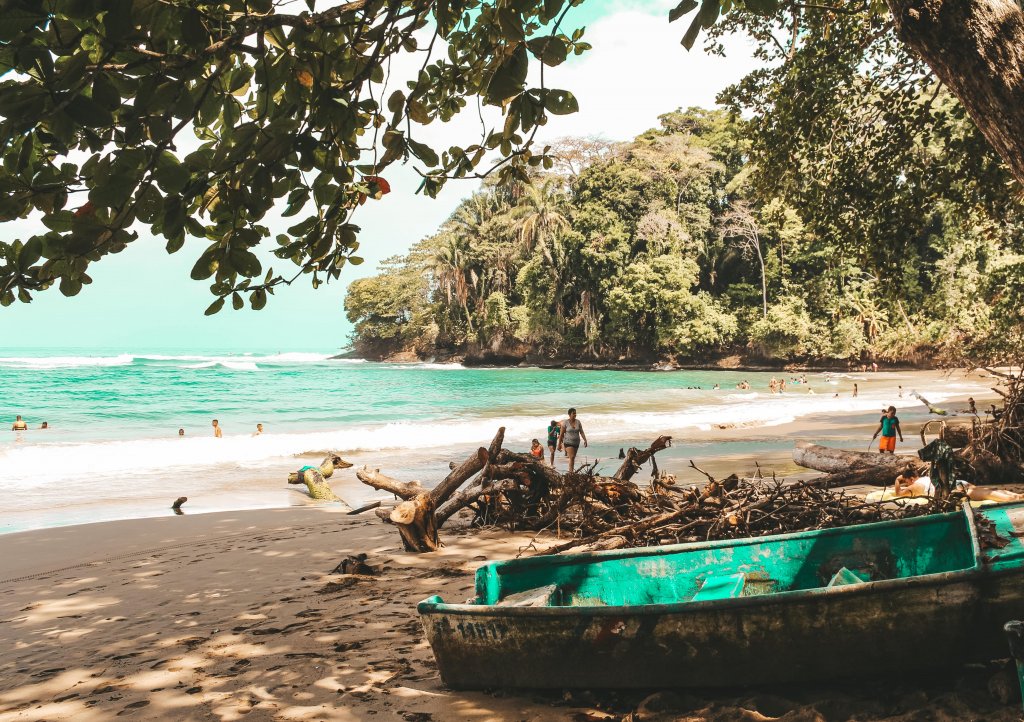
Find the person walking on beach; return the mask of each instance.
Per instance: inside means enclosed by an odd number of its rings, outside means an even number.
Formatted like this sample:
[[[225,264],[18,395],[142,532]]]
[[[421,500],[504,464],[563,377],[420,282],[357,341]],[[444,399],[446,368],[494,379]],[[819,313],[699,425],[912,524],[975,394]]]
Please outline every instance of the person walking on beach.
[[[561,426],[557,420],[551,420],[549,425],[547,428],[547,444],[550,454],[550,464],[553,468],[556,449],[559,445],[559,438],[561,430]]]
[[[858,395],[858,384],[854,382],[852,395],[855,399]]]
[[[896,408],[893,406],[889,406],[885,414],[881,416],[879,425],[872,437],[872,442],[881,432],[881,437],[879,445],[879,453],[890,453],[894,454],[895,450],[897,434],[901,443],[904,441],[901,430],[899,420],[896,416]]]
[[[212,420],[212,425],[214,432],[215,438],[222,438],[222,430],[217,419]]]
[[[15,420],[12,426],[12,431],[26,431],[28,428],[26,422],[23,420],[21,415],[17,415]]]
[[[562,422],[560,435],[558,439],[558,449],[565,448],[568,458],[568,473],[573,473],[575,460],[580,444],[581,439],[585,449],[588,444],[581,422],[576,417],[577,412],[574,407],[567,410],[568,418]]]

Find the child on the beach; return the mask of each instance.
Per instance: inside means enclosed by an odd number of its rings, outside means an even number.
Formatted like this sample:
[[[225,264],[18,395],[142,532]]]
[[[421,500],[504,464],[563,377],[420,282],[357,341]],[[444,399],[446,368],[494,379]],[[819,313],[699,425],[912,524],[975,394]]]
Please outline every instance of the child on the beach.
[[[544,457],[544,449],[541,445],[538,439],[532,439],[532,445],[530,451],[530,455],[537,459],[542,460]]]
[[[889,406],[884,415],[881,416],[879,424],[872,438],[873,441],[881,432],[879,448],[880,453],[894,453],[896,444],[896,437],[898,433],[901,444],[903,440],[899,419],[895,416],[896,410],[894,406]]]
[[[550,453],[550,465],[554,467],[554,459],[559,437],[561,430],[561,426],[559,422],[555,420],[552,420],[547,428],[547,446]]]

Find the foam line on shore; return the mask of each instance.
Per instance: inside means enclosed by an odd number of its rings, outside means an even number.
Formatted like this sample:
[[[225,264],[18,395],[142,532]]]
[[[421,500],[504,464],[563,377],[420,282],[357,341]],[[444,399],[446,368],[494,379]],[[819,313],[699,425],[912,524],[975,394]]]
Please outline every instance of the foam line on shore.
[[[0,478],[18,488],[36,488],[55,481],[69,481],[87,476],[115,477],[147,470],[209,468],[227,465],[254,468],[280,463],[289,458],[331,450],[346,452],[390,450],[424,450],[485,445],[499,425],[505,425],[508,444],[528,445],[530,438],[541,437],[549,417],[515,415],[498,418],[489,417],[429,419],[294,433],[270,433],[259,436],[229,435],[222,439],[188,437],[152,438],[70,443],[21,443],[0,449]],[[878,392],[834,399],[831,395],[787,394],[783,396],[728,394],[684,410],[639,411],[611,410],[580,414],[589,438],[596,441],[631,441],[661,434],[678,435],[689,430],[713,431],[717,428],[744,428],[785,424],[805,416],[877,412],[891,401],[889,394]],[[953,392],[929,391],[933,403],[943,403]]]

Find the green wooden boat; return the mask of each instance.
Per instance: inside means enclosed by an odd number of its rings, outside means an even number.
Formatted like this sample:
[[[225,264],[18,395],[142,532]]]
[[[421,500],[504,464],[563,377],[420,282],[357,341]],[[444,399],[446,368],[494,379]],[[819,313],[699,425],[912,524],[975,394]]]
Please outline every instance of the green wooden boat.
[[[1007,656],[1003,623],[1024,617],[1024,538],[1024,502],[903,520],[760,538],[522,559],[483,565],[476,574],[476,597],[465,604],[448,604],[436,595],[418,604],[427,639],[432,646],[444,683],[453,688],[630,688],[738,686],[819,680],[939,667]],[[991,524],[1006,546],[983,550],[977,528]]]

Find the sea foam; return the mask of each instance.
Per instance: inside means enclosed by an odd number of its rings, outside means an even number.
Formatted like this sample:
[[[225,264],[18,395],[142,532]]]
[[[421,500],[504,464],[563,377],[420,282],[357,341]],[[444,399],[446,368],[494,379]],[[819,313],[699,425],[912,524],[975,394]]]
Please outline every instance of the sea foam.
[[[527,449],[531,438],[542,438],[550,415],[518,415],[496,417],[440,418],[378,424],[355,425],[325,430],[263,434],[257,437],[230,434],[219,440],[211,437],[178,437],[66,443],[21,443],[0,447],[0,478],[20,488],[32,488],[56,481],[72,481],[86,476],[117,477],[175,469],[200,469],[217,467],[256,468],[286,464],[289,458],[333,450],[338,452],[424,450],[450,451],[453,458],[472,448],[486,446],[499,426],[506,426],[506,447]],[[749,399],[746,394],[728,394],[679,410],[596,410],[579,414],[588,438],[593,442],[633,445],[665,433],[682,442],[703,430],[702,438],[714,439],[719,430],[781,425],[811,415],[870,414],[892,402],[891,394],[878,392],[835,398],[830,394],[790,393]],[[952,392],[929,391],[930,401],[939,404],[949,398]]]

